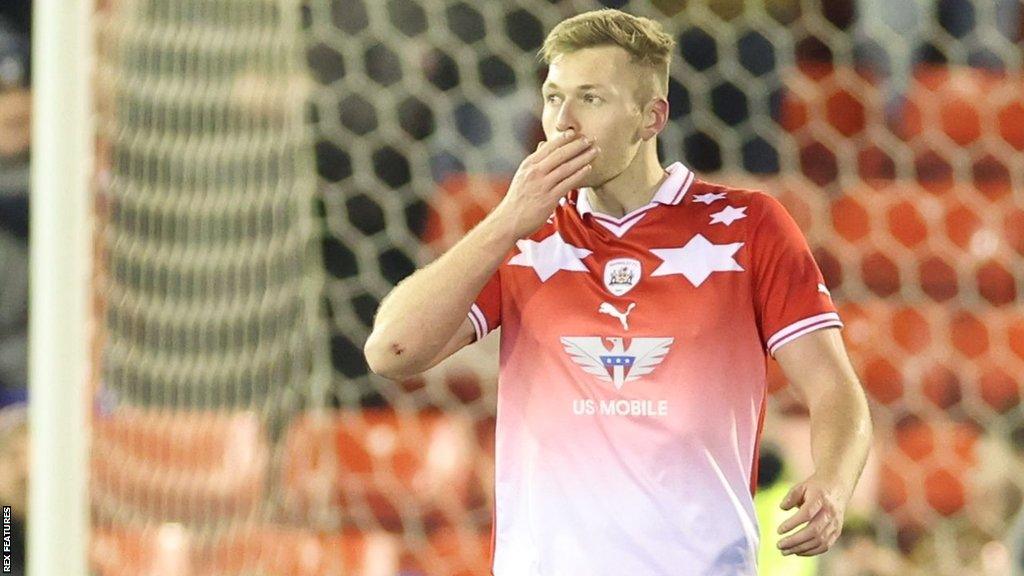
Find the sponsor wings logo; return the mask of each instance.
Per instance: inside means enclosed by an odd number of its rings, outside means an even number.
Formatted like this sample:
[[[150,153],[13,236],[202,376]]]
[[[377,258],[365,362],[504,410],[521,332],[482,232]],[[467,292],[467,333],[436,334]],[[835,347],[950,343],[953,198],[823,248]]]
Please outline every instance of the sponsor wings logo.
[[[617,390],[622,388],[624,383],[637,380],[642,376],[649,374],[663,361],[675,338],[632,338],[628,348],[624,348],[624,339],[620,337],[562,337],[561,343],[574,362],[581,366],[584,372],[594,375],[600,380],[612,383]],[[604,345],[604,339],[613,345],[610,350]]]

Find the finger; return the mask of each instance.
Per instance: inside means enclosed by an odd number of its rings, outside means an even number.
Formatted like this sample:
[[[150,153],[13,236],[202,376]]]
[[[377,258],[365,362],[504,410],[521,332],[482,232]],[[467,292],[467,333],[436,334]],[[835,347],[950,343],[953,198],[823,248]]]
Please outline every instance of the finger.
[[[822,511],[808,522],[802,529],[778,542],[778,547],[783,550],[792,549],[803,544],[808,541],[828,532],[829,532],[829,519],[823,509]]]
[[[808,542],[818,541],[829,545],[838,538],[838,534],[835,528],[835,521],[828,516],[827,511],[823,510],[802,529],[796,533],[778,542],[779,549],[788,553],[794,553],[798,548],[805,547]]]
[[[550,152],[581,135],[571,128],[544,142],[545,146],[542,150]]]
[[[590,164],[586,164],[577,170],[571,175],[560,182],[551,190],[552,195],[556,197],[560,197],[565,195],[571,190],[579,186],[592,168]]]
[[[559,147],[576,139],[576,134],[574,130],[569,130],[547,141],[543,140],[539,142],[536,150],[526,158],[527,160],[534,164],[538,163]]]
[[[832,535],[827,537],[823,536],[815,547],[809,544],[793,550],[789,551],[788,554],[803,556],[811,556],[823,553],[829,550],[835,542],[835,539]]]
[[[537,161],[540,157],[540,152],[543,147],[547,142],[542,140],[537,143],[535,150],[531,153],[525,158],[523,163],[533,163]]]
[[[803,496],[806,489],[806,486],[803,482],[792,487],[779,505],[782,510],[788,510],[794,506],[802,502]]]
[[[553,150],[544,157],[538,159],[537,163],[537,167],[543,174],[547,174],[553,171],[561,165],[594,147],[592,142],[585,138],[576,138]]]
[[[778,534],[783,534],[802,524],[811,520],[821,509],[823,504],[819,497],[809,501],[805,501],[795,514],[781,524],[778,529]]]
[[[570,129],[563,133],[550,139],[537,153],[537,159],[538,163],[563,147],[582,139],[582,135],[574,130]]]
[[[591,147],[580,154],[573,157],[555,168],[547,175],[547,179],[551,182],[560,182],[584,165],[591,164],[593,160],[599,152],[598,147]]]
[[[782,554],[787,555],[808,555],[809,552],[820,549],[828,550],[824,540],[817,538],[802,545],[786,551]]]
[[[829,547],[825,546],[820,546],[808,552],[796,554],[799,556],[807,557],[819,555],[829,550]]]
[[[809,525],[808,526],[783,540],[778,543],[778,548],[783,551],[791,552],[796,548],[815,540],[819,537],[819,533],[816,527]]]

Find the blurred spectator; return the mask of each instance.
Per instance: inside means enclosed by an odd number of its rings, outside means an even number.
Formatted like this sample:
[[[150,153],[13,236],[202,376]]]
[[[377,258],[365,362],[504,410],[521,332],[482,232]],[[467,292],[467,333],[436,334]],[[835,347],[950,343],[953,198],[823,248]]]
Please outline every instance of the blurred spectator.
[[[28,281],[27,273],[28,261],[27,247],[25,241],[0,228],[0,270],[4,270],[0,277],[0,406],[26,400],[27,376],[27,315]]]
[[[25,400],[27,385],[28,255],[29,197],[28,193],[30,118],[29,61],[28,2],[8,2],[0,10],[0,269],[3,273],[0,277],[0,406]]]
[[[17,9],[24,3],[12,2],[0,5],[0,99],[0,162],[0,167],[8,167],[14,164],[24,165],[28,154],[29,124],[30,47],[29,24],[24,13],[24,9]]]
[[[25,404],[14,404],[0,410],[0,460],[3,464],[0,468],[0,505],[11,507],[12,548],[11,553],[11,574],[21,576],[25,574],[25,521],[27,513],[29,434],[27,416],[28,411]]]
[[[31,26],[32,4],[31,0],[4,0],[0,5],[0,19],[2,19],[15,29],[25,34],[29,33]]]

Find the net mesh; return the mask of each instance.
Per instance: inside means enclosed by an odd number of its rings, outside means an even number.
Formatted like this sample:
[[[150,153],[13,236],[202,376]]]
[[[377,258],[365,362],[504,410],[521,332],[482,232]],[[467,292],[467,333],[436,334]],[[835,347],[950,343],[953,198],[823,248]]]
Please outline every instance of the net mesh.
[[[171,574],[219,573],[226,570],[223,548],[274,516],[280,489],[272,473],[287,424],[306,407],[323,406],[329,375],[325,328],[319,317],[322,279],[313,200],[317,183],[305,107],[309,84],[303,63],[298,7],[287,1],[246,0],[184,1],[117,0],[101,4],[96,15],[97,168],[95,186],[97,267],[95,277],[97,329],[91,452],[92,564],[96,573]]]
[[[805,232],[847,326],[843,335],[872,404],[877,444],[846,535],[820,566],[822,574],[987,574],[1009,562],[1007,533],[1021,503],[1024,420],[1020,400],[1024,347],[1021,295],[1024,264],[1024,85],[1021,74],[1021,4],[1016,1],[872,2],[606,1],[299,0],[291,1],[109,1],[99,13],[100,176],[97,186],[100,332],[93,451],[94,567],[106,575],[144,550],[149,572],[308,574],[487,574],[491,523],[496,339],[494,335],[420,377],[394,383],[369,374],[361,351],[379,302],[396,283],[449,247],[498,202],[518,164],[541,136],[539,82],[545,72],[534,56],[548,30],[565,17],[607,5],[659,19],[678,42],[670,83],[670,121],[658,144],[663,161],[682,160],[708,180],[766,190],[781,199]],[[801,410],[773,365],[768,437]],[[782,448],[798,470],[799,450]]]

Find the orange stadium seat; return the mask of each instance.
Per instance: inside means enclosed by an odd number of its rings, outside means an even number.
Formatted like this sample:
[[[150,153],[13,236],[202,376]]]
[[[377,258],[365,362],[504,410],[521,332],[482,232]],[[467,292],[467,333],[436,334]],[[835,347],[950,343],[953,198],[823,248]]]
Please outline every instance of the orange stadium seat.
[[[937,303],[909,305],[877,300],[860,303],[847,303],[840,306],[840,314],[846,326],[843,333],[851,359],[870,398],[876,402],[893,407],[917,407],[931,405],[944,410],[962,402],[965,408],[980,417],[1005,412],[1020,405],[1021,385],[1012,375],[1019,374],[1024,362],[1024,321],[1013,309],[986,307],[975,309],[957,308]]]
[[[302,529],[279,526],[257,526],[245,526],[239,531],[221,536],[204,553],[197,569],[197,574],[207,576],[242,576],[250,574],[277,574],[293,576],[334,576],[363,574],[365,560],[362,556],[367,547],[356,545],[346,546],[346,538],[339,534],[322,534]],[[379,554],[389,552],[370,547]]]
[[[430,200],[426,225],[421,239],[437,254],[443,253],[485,217],[503,198],[511,182],[511,175],[473,175],[458,173],[446,178]]]
[[[339,533],[320,533],[302,529],[274,526],[258,526],[220,538],[196,565],[197,576],[243,576],[251,574],[279,574],[291,576],[378,576],[382,575],[425,576],[487,576],[490,565],[490,535],[481,533],[458,533],[443,531],[427,538],[419,538],[410,534],[402,535],[383,531],[361,532],[350,530]]]
[[[1008,144],[1018,150],[1024,149],[1024,133],[1021,128],[1024,112],[1020,104],[1024,99],[1024,79],[1017,75],[983,68],[921,64],[914,72],[914,81],[907,96],[907,107],[900,126],[905,137],[915,137],[923,132],[926,126],[935,126],[957,145],[966,146],[987,134],[998,134]]]
[[[819,62],[800,62],[784,76],[784,91],[779,114],[779,123],[794,139],[798,147],[801,170],[815,185],[824,186],[837,182],[839,148],[855,150],[859,177],[864,181],[889,180],[896,178],[896,161],[893,152],[878,144],[872,135],[878,131],[891,131],[905,141],[914,141],[916,177],[924,185],[937,191],[955,184],[951,145],[962,156],[968,148],[974,185],[986,194],[1006,195],[1010,187],[1010,168],[1012,154],[1024,150],[1024,82],[1021,76],[977,68],[940,65],[922,65],[917,68],[903,108],[890,119],[883,114],[885,96],[875,75],[865,69],[841,67]]]
[[[969,506],[972,491],[971,476],[978,464],[977,446],[982,433],[977,425],[967,422],[957,422],[946,419],[926,420],[916,416],[907,416],[897,423],[895,430],[895,447],[882,455],[879,501],[882,508],[900,524],[910,522],[928,524],[935,522],[939,517],[957,514]]]
[[[939,65],[921,65],[915,71],[903,112],[895,132],[904,140],[914,142],[917,177],[925,186],[935,189],[948,188],[954,184],[953,170],[956,161],[965,156],[970,159],[974,185],[985,194],[1007,195],[1011,178],[1008,170],[1014,155],[1024,149],[1024,119],[1024,76],[980,68]]]
[[[491,559],[491,539],[490,530],[478,532],[461,533],[442,531],[430,537],[430,547],[426,556],[426,561],[420,560],[418,566],[424,576],[486,576],[490,575]]]
[[[299,518],[314,518],[325,510],[364,526],[377,526],[394,531],[410,529],[406,522],[423,522],[428,529],[444,524],[472,511],[485,511],[490,487],[484,485],[486,460],[478,443],[471,418],[434,412],[400,415],[385,409],[360,411],[344,411],[335,415],[308,415],[297,420],[287,434],[285,462],[282,468],[288,513]],[[338,517],[321,519],[330,526],[337,522]]]
[[[94,514],[100,519],[131,511],[146,519],[192,523],[213,522],[227,517],[238,518],[253,514],[262,498],[269,457],[259,417],[253,412],[230,413],[131,408],[127,407],[95,418],[91,460],[91,478],[90,492]]]
[[[364,534],[353,532],[335,534],[315,532],[291,527],[267,525],[247,525],[240,530],[208,539],[191,536],[177,525],[169,525],[162,528],[152,529],[105,531],[95,534],[90,551],[91,567],[100,576],[248,576],[254,574],[267,574],[295,576],[376,576],[382,574],[414,574],[404,569],[412,564],[399,536],[383,532]]]
[[[894,181],[883,187],[864,185],[848,189],[831,200],[831,224],[836,234],[822,237],[822,248],[845,269],[852,271],[875,296],[888,297],[897,294],[905,284],[918,284],[922,293],[935,301],[946,301],[958,295],[996,306],[1011,304],[1018,297],[1012,265],[1024,252],[1024,233],[1014,229],[1024,223],[1024,208],[1008,198],[992,202],[972,186],[955,186],[942,194],[934,194],[914,182]]]
[[[877,81],[871,72],[864,68],[838,67],[828,62],[800,61],[795,68],[785,73],[784,82],[787,87],[782,103],[780,123],[787,132],[796,133],[816,125],[828,126],[838,134],[849,138],[866,130],[870,120],[866,109],[878,93]]]
[[[181,525],[170,524],[144,529],[94,529],[91,535],[88,555],[90,571],[98,576],[176,576],[195,573],[192,558],[193,539]]]
[[[792,135],[799,148],[801,172],[819,187],[834,183],[838,176],[838,148],[851,148],[858,151],[858,168],[862,178],[892,178],[895,174],[894,160],[872,142],[871,133],[874,127],[885,127],[886,123],[880,103],[884,98],[875,75],[866,69],[836,66],[823,62],[802,61],[784,75],[783,83],[785,87],[779,113],[779,124]]]

